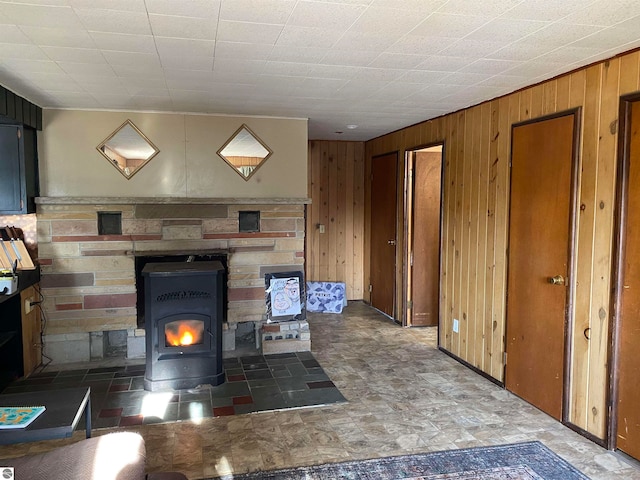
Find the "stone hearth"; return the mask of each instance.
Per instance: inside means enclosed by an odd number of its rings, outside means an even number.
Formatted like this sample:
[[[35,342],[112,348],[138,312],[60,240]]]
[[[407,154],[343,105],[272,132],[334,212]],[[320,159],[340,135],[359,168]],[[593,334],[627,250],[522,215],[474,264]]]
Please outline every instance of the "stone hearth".
[[[91,357],[91,337],[100,332],[126,330],[128,337],[127,357],[144,356],[144,330],[137,328],[135,257],[143,255],[178,254],[194,255],[224,253],[227,257],[227,299],[223,346],[226,351],[235,348],[233,338],[237,325],[242,322],[260,322],[265,319],[264,273],[304,269],[305,199],[265,199],[73,198],[40,197],[37,201],[39,259],[42,271],[41,285],[47,322],[44,339],[46,355],[56,363],[89,361]],[[98,212],[121,213],[121,233],[103,235],[98,230]],[[260,211],[260,232],[239,233],[239,211]]]

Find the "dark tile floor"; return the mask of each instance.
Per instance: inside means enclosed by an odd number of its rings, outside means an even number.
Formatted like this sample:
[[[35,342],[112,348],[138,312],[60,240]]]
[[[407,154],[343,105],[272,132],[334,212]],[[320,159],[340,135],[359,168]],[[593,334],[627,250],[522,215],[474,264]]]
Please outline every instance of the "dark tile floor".
[[[92,420],[94,428],[125,426],[186,420],[197,421],[202,418],[345,402],[345,399],[310,352],[273,354],[224,359],[225,383],[214,387],[208,385],[186,390],[176,390],[161,392],[149,392],[144,390],[143,383],[145,364],[114,367],[91,368],[40,373],[12,383],[2,393],[15,393],[29,391],[42,391],[83,386],[91,386]]]

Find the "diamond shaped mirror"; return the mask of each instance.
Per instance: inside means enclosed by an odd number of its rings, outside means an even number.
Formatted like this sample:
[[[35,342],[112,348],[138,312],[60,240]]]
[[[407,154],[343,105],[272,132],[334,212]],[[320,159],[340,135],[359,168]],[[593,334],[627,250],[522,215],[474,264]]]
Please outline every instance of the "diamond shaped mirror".
[[[270,157],[273,152],[251,130],[248,126],[243,124],[216,153],[239,174],[245,180],[249,180],[259,167]]]
[[[124,176],[129,179],[145,165],[156,155],[159,153],[159,149],[128,119],[106,139],[95,148]]]

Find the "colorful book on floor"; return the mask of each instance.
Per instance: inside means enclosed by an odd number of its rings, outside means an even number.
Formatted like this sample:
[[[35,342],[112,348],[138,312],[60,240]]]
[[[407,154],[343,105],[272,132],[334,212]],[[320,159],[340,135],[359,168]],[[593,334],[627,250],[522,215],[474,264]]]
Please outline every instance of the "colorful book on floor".
[[[24,428],[34,421],[39,416],[45,411],[45,406],[17,406],[15,407],[0,407],[0,429],[7,429]]]

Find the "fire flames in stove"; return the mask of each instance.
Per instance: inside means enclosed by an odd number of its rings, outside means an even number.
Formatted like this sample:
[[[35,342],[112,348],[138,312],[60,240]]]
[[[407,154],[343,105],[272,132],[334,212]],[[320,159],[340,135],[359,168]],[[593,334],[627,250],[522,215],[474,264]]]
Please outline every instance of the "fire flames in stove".
[[[186,346],[203,344],[204,322],[197,320],[177,320],[166,324],[165,329],[165,346],[169,347],[174,346]]]

